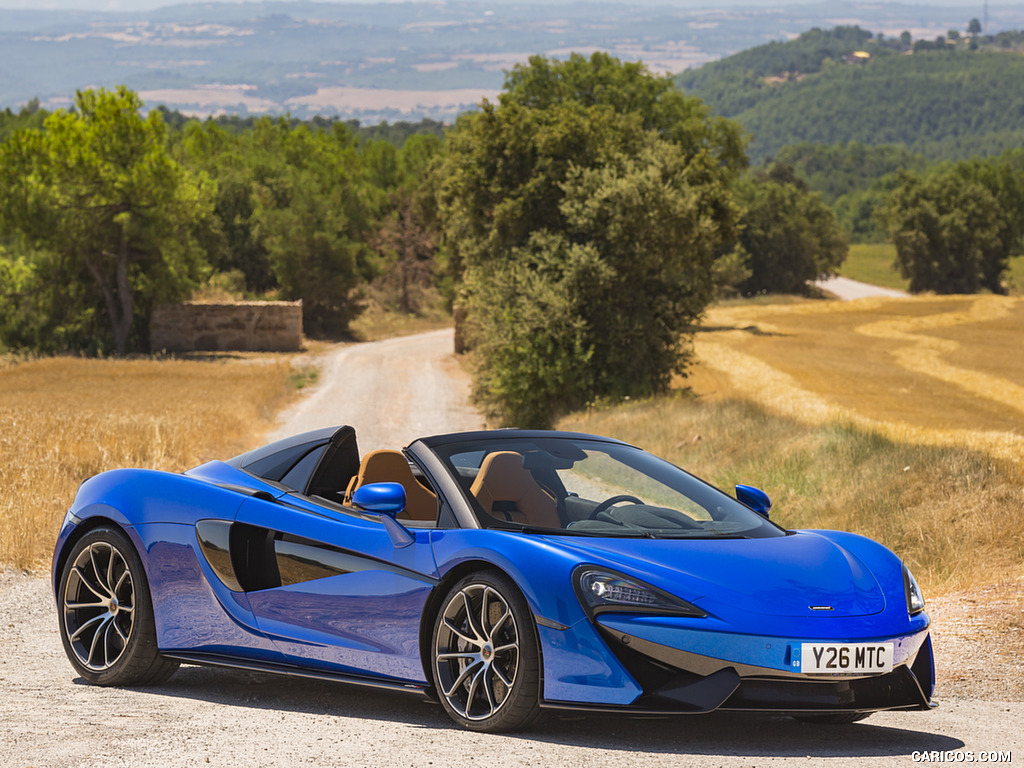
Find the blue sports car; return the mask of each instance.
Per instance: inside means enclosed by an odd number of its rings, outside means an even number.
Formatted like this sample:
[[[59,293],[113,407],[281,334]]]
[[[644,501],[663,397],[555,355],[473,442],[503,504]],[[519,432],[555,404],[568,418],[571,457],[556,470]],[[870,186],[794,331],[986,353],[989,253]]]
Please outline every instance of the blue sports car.
[[[769,498],[756,488],[737,486],[735,499],[660,458],[612,438],[561,432],[510,430],[472,432],[421,438],[402,451],[377,450],[360,457],[353,428],[341,426],[298,435],[225,461],[212,461],[181,474],[133,469],[107,471],[83,483],[59,533],[52,570],[62,643],[77,674],[97,685],[153,685],[168,678],[181,663],[218,665],[396,689],[437,699],[454,721],[469,730],[502,731],[525,728],[547,710],[659,715],[731,710],[773,711],[816,722],[850,723],[878,710],[928,710],[934,683],[933,657],[922,593],[905,564],[884,546],[850,533],[782,529],[768,519]]]

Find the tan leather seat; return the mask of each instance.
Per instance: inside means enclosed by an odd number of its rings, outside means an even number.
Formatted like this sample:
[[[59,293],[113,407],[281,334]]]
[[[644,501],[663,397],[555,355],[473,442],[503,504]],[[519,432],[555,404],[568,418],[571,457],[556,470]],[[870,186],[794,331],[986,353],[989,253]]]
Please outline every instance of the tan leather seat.
[[[399,517],[415,520],[437,520],[437,496],[424,486],[415,478],[405,457],[401,452],[390,450],[378,450],[368,453],[363,457],[357,474],[350,482],[345,495],[345,504],[351,505],[353,492],[363,485],[381,482],[398,482],[404,487],[406,494],[406,509]]]
[[[499,519],[509,519],[529,525],[554,528],[562,528],[555,499],[537,484],[530,472],[524,468],[521,454],[509,451],[490,453],[484,460],[478,474],[471,487],[471,492],[486,512]]]

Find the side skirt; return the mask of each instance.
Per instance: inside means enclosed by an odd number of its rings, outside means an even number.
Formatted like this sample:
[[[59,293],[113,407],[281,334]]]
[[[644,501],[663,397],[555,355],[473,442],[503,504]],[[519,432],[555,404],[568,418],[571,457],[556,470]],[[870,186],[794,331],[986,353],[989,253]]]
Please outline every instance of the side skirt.
[[[223,667],[251,671],[286,675],[296,677],[357,685],[414,694],[430,699],[430,690],[428,685],[376,678],[354,674],[333,673],[306,669],[291,665],[252,661],[214,654],[195,653],[161,652],[164,657],[185,663],[198,665]]]

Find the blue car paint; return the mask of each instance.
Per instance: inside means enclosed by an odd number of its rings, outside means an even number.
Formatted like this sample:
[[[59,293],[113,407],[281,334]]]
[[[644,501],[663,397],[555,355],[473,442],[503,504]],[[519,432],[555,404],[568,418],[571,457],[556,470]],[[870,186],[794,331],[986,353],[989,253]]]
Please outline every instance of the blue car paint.
[[[163,651],[197,651],[427,684],[419,646],[425,607],[440,579],[465,562],[481,562],[506,572],[520,588],[538,623],[545,701],[618,706],[633,704],[643,692],[602,635],[620,634],[741,665],[795,672],[794,651],[805,640],[848,642],[886,639],[896,643],[896,664],[909,662],[923,648],[931,649],[926,613],[908,617],[900,560],[882,545],[853,534],[829,531],[798,531],[780,538],[701,540],[612,539],[513,533],[497,530],[407,527],[415,542],[398,549],[379,520],[333,509],[221,462],[210,462],[181,475],[142,470],[113,470],[84,482],[57,538],[53,575],[56,592],[61,552],[82,522],[100,516],[125,529],[141,555],[157,611],[158,644]],[[195,524],[209,518],[265,527],[332,544],[392,566],[247,593],[230,590],[214,573],[198,545]],[[573,572],[581,563],[623,572],[707,610],[706,619],[605,614],[592,621],[574,593]],[[922,685],[931,693],[934,671]]]
[[[629,706],[641,695],[642,688],[610,650],[607,644],[590,621],[583,621],[562,631],[538,625],[538,631],[543,651],[543,697],[545,701],[618,706]]]
[[[355,507],[374,513],[395,516],[403,511],[406,505],[406,497],[404,488],[401,484],[393,482],[380,482],[362,486],[353,493],[352,502]]]
[[[419,654],[419,618],[436,581],[437,571],[430,545],[430,530],[414,529],[415,544],[396,549],[382,522],[324,509],[308,500],[290,496],[286,507],[254,497],[246,500],[235,520],[325,542],[378,559],[381,568],[250,593],[250,599],[259,629],[275,637],[275,644],[295,663],[308,660],[314,667],[345,672],[370,672],[390,677],[426,682]],[[385,563],[400,567],[405,572],[398,574],[384,568]]]
[[[633,574],[655,586],[714,613],[718,607],[732,612],[777,617],[821,616],[809,606],[833,603],[831,617],[878,614],[885,609],[884,594],[874,578],[858,559],[845,549],[817,534],[795,533],[786,537],[755,539],[587,539],[560,537],[584,562],[588,560]]]
[[[136,527],[137,532],[145,547],[147,574],[154,603],[158,601],[165,609],[156,613],[158,647],[166,651],[187,650],[228,655],[257,660],[285,662],[284,654],[257,627],[248,596],[244,593],[230,591],[220,582],[199,550],[194,525],[177,523],[152,523]]]
[[[186,471],[184,475],[217,485],[248,489],[254,492],[260,492],[276,498],[286,495],[289,491],[281,486],[268,482],[218,460],[208,462]]]
[[[401,681],[426,683],[419,647],[419,620],[433,586],[391,573],[376,571],[327,578],[306,583],[252,593],[250,598],[259,628],[273,638],[275,646],[281,650],[291,663],[307,665],[313,668],[344,673],[373,674]]]
[[[210,509],[219,511],[229,520],[245,498],[236,491],[228,490],[198,479],[153,470],[131,469],[117,469],[101,473],[83,482],[65,519],[55,546],[52,573],[55,593],[59,577],[60,556],[69,537],[78,527],[70,522],[72,518],[83,521],[92,518],[106,518],[127,532],[139,552],[148,547],[133,529],[149,523],[177,523],[193,526],[198,520],[210,516]],[[144,560],[148,578],[152,579],[149,564]]]
[[[567,536],[522,535],[493,530],[435,531],[434,546],[441,573],[470,558],[490,562],[509,573],[521,587],[534,615],[567,628],[543,633],[545,699],[574,702],[631,703],[640,689],[590,622],[575,596],[551,587],[556,583],[571,584],[572,571],[582,563],[626,572],[706,610],[709,618],[621,618],[599,620],[600,626],[625,631],[613,621],[654,625],[659,631],[644,628],[638,635],[662,644],[683,649],[695,642],[701,653],[726,658],[714,650],[717,641],[731,662],[788,671],[795,670],[785,651],[798,638],[838,642],[887,638],[908,651],[896,657],[899,664],[915,654],[928,630],[927,616],[908,617],[904,594],[886,596],[858,558],[838,542],[853,546],[883,569],[887,565],[902,586],[900,560],[872,540],[846,533],[832,540],[822,532],[798,532],[783,538],[703,540],[589,539]],[[600,657],[615,660],[602,670],[580,675],[577,670]],[[847,577],[817,585],[825,568],[837,569]],[[809,608],[839,601],[847,611],[816,611]],[[773,644],[775,649],[767,654],[764,646]]]

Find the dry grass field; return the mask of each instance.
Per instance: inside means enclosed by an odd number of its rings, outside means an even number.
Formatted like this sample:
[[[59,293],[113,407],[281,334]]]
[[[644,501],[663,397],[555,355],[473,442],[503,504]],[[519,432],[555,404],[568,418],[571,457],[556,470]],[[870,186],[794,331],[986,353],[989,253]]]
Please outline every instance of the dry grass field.
[[[869,299],[846,303],[817,301],[774,306],[740,306],[712,308],[695,345],[700,362],[690,382],[696,393],[711,399],[738,397],[760,403],[773,412],[811,423],[846,421],[900,441],[926,445],[973,448],[1024,465],[1024,298],[983,295],[897,299]]]
[[[288,359],[266,354],[204,360],[109,360],[52,358],[2,365],[0,374],[0,565],[36,570],[47,566],[59,524],[81,481],[97,472],[127,465],[180,471],[212,458],[224,458],[256,446],[274,415],[298,385]]]
[[[580,414],[561,423],[563,427],[617,436],[649,448],[727,488],[740,481],[764,487],[777,503],[772,517],[788,527],[840,528],[879,539],[902,555],[932,594],[1024,578],[1024,299],[993,296],[796,302],[791,304],[713,307],[694,345],[699,362],[676,396]]]

